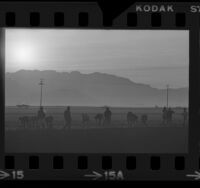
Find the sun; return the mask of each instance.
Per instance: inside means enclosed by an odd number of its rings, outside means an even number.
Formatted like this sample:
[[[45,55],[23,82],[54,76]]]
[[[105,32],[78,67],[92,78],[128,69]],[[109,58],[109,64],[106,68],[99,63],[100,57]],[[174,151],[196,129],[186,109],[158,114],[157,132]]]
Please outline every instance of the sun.
[[[36,66],[35,64],[36,60],[35,58],[36,54],[34,46],[30,43],[24,42],[20,42],[9,46],[7,49],[7,57],[8,61],[13,62],[14,66],[18,69],[31,69],[35,67]]]
[[[19,46],[17,49],[16,47],[15,53],[14,55],[17,60],[21,62],[29,62],[32,57],[32,50],[30,46],[24,46],[23,45]]]
[[[12,58],[15,58],[16,62],[21,63],[21,65],[26,66],[24,67],[31,65],[32,65],[33,61],[33,51],[34,51],[31,45],[25,44],[19,44],[19,45],[14,48],[16,49],[13,49],[13,55],[14,57]]]

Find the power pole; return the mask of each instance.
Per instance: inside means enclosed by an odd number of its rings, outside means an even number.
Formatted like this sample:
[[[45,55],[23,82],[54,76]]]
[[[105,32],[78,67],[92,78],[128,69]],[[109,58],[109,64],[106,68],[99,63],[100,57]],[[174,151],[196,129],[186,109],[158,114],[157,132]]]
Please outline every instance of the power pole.
[[[168,108],[169,104],[168,106],[169,100],[169,85],[167,84],[166,88],[167,86],[167,110]]]
[[[43,95],[42,97],[43,93],[43,89],[44,83],[44,79],[40,79],[40,83],[39,84],[41,88],[40,97],[40,107],[42,107],[42,99]]]

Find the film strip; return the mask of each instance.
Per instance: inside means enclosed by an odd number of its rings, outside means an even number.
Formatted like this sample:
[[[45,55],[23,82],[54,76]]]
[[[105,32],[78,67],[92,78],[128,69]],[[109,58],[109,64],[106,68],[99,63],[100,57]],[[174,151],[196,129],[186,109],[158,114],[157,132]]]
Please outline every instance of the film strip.
[[[0,60],[1,64],[1,95],[0,136],[1,140],[0,145],[0,181],[7,180],[98,180],[131,181],[146,180],[183,180],[187,181],[200,180],[200,89],[199,43],[200,39],[200,16],[199,18],[200,7],[200,3],[155,3],[135,2],[127,9],[111,20],[106,17],[97,3],[39,2],[0,2],[0,42],[2,47],[2,51]],[[188,125],[185,129],[186,133],[181,136],[172,133],[165,133],[169,139],[160,143],[158,138],[157,145],[152,151],[150,149],[146,151],[132,148],[132,140],[121,129],[119,133],[112,132],[108,134],[108,138],[105,138],[106,142],[96,146],[95,138],[99,133],[90,133],[90,140],[87,140],[87,128],[77,128],[79,132],[75,137],[78,143],[70,142],[71,146],[75,148],[80,145],[80,151],[71,149],[51,151],[51,148],[61,147],[53,144],[63,135],[59,135],[70,130],[60,131],[43,128],[38,135],[37,130],[33,130],[25,129],[24,135],[28,135],[26,138],[17,134],[18,129],[11,127],[17,124],[21,125],[18,119],[10,127],[5,123],[12,120],[6,113],[14,114],[13,109],[9,113],[6,108],[11,106],[6,104],[6,99],[9,93],[5,92],[8,83],[6,81],[6,60],[11,56],[6,56],[6,47],[9,43],[7,37],[10,31],[16,30],[21,31],[25,30],[66,31],[78,31],[82,32],[89,31],[126,31],[133,32],[133,35],[138,35],[134,31],[142,32],[161,31],[167,31],[186,32],[188,39],[182,38],[189,44],[183,49],[188,49],[188,51],[181,51],[180,57],[185,56],[188,61],[188,104],[188,112],[189,114]],[[115,145],[117,135],[121,139],[126,137],[131,140],[129,149],[123,149],[123,145]],[[85,135],[87,147],[94,139],[94,144],[91,150],[82,148],[80,135]],[[35,137],[30,143],[38,143],[25,147],[24,144],[28,139],[32,132],[36,132]],[[31,107],[24,104],[18,104],[17,111],[29,111]],[[45,148],[38,150],[36,149],[40,147],[39,136],[46,139],[40,142],[46,142]],[[176,146],[174,150],[170,151],[162,149],[171,145]],[[141,143],[141,148],[149,147],[147,142]],[[57,137],[50,134],[54,131],[58,134]],[[148,140],[148,132],[142,140]],[[154,43],[148,46],[149,50],[154,47]],[[135,129],[139,129],[140,126],[136,122]],[[26,120],[20,120],[25,127]],[[179,52],[172,52],[171,56],[180,53]],[[78,38],[81,46],[82,39]],[[83,117],[87,123],[87,116]],[[150,128],[155,130],[157,128],[149,126]],[[141,43],[135,38],[137,44]],[[16,87],[13,92],[18,92]],[[19,99],[16,103],[22,103]],[[72,124],[72,130],[76,131]],[[111,148],[107,148],[106,145],[110,145]],[[176,150],[179,147],[185,149]],[[168,71],[174,71],[170,69],[165,69]],[[41,86],[44,84],[41,79]],[[17,64],[17,60],[12,62]],[[125,137],[120,137],[123,133]],[[119,149],[114,150],[114,146]],[[171,47],[169,43],[169,52]],[[23,64],[25,70],[27,67]],[[71,108],[73,111],[73,103]],[[120,120],[116,120],[120,124]],[[55,64],[55,67],[60,65]],[[25,60],[21,58],[20,61]],[[162,133],[157,132],[158,135]]]

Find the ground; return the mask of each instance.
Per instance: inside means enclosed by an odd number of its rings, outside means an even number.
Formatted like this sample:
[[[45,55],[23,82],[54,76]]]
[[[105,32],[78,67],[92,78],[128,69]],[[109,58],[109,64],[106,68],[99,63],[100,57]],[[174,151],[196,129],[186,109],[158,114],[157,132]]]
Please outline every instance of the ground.
[[[188,142],[188,125],[183,125],[182,109],[174,108],[175,114],[173,118],[173,123],[168,125],[163,125],[162,120],[162,108],[111,108],[112,114],[112,124],[108,126],[100,126],[95,122],[94,117],[97,113],[103,113],[104,109],[103,107],[71,107],[72,119],[72,129],[63,129],[64,121],[63,113],[66,107],[45,107],[47,114],[54,117],[53,129],[38,129],[31,128],[25,129],[20,125],[19,117],[26,116],[35,116],[39,107],[31,107],[26,109],[15,107],[6,107],[5,126],[6,130],[5,139],[5,144],[6,152],[12,152],[16,153],[20,152],[24,153],[28,152],[41,153],[116,153],[182,153],[187,152]],[[126,120],[126,115],[129,110],[136,114],[140,118],[142,114],[147,114],[149,118],[147,126],[140,121],[132,127],[128,126]],[[81,113],[87,113],[90,117],[90,122],[84,126],[81,122]]]

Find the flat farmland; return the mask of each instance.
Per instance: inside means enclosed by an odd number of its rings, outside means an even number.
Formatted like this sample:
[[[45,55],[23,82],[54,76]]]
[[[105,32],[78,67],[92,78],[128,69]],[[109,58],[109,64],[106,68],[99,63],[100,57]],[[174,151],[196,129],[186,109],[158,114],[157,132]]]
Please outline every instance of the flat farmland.
[[[183,123],[182,108],[173,108],[174,112],[172,124],[164,125],[162,122],[162,108],[118,108],[116,107],[110,108],[112,115],[111,125],[99,125],[96,123],[94,118],[96,114],[104,112],[105,108],[103,107],[71,107],[72,122],[71,129],[63,129],[64,123],[64,114],[65,107],[57,106],[52,107],[50,106],[45,108],[47,115],[51,115],[54,119],[52,128],[50,129],[30,128],[24,129],[19,121],[19,117],[28,116],[36,116],[39,107],[30,107],[27,109],[15,107],[6,107],[5,112],[5,131],[6,129],[5,140],[6,152],[24,153],[29,152],[48,153],[52,152],[57,153],[135,153],[182,153],[187,152],[188,142],[188,125]],[[130,111],[137,115],[139,119],[139,121],[131,127],[127,125],[126,114]],[[88,113],[90,120],[87,124],[83,125],[82,120],[82,113]],[[148,114],[148,120],[146,126],[141,122],[140,118],[142,114]]]

